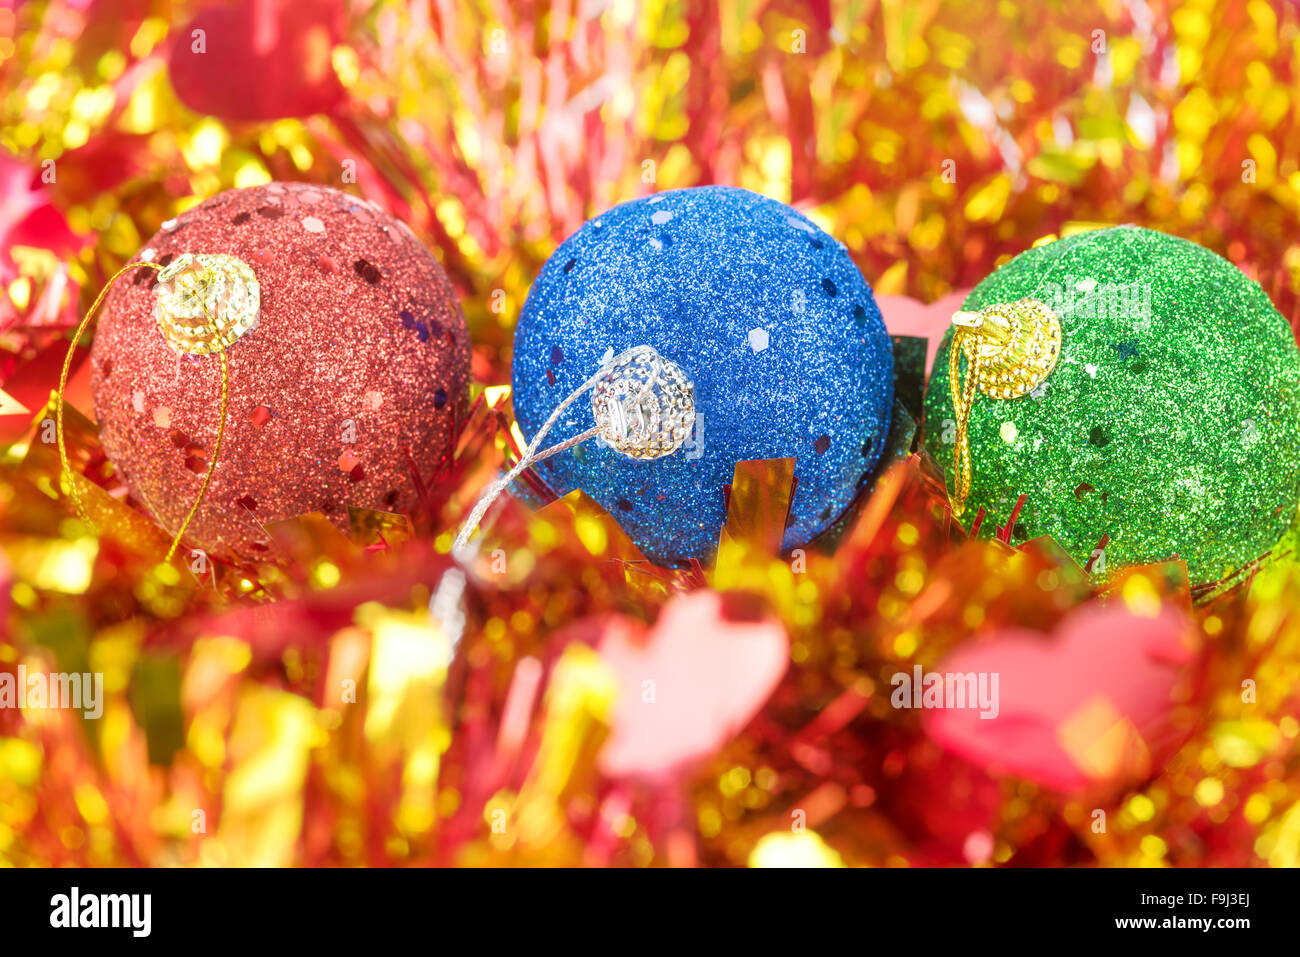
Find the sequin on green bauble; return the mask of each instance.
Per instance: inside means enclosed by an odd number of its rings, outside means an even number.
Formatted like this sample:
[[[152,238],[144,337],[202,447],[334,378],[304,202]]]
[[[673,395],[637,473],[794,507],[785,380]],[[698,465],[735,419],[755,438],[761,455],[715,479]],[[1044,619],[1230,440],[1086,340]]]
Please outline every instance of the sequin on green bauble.
[[[1099,576],[1121,567],[1182,558],[1194,585],[1223,581],[1268,555],[1288,527],[1300,501],[1300,353],[1291,330],[1260,287],[1226,260],[1192,242],[1127,225],[1083,233],[1026,251],[983,280],[966,299],[964,313],[1031,299],[1047,304],[1061,321],[1060,360],[1036,387],[1020,397],[998,398],[977,390],[969,404],[970,491],[963,518],[968,526],[981,506],[987,512],[979,534],[991,535],[1008,520],[1020,495],[1028,496],[1012,528],[1012,544],[1048,535]],[[926,446],[944,468],[950,491],[955,489],[956,418],[949,383],[950,330],[938,352],[925,400]],[[962,379],[971,372],[963,351]]]

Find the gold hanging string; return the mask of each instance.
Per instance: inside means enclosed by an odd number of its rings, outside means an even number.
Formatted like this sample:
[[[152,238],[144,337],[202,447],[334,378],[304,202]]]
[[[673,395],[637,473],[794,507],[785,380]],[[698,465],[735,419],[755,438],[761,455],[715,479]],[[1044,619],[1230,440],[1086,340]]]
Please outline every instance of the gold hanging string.
[[[966,328],[957,327],[951,345],[949,359],[949,381],[951,398],[955,413],[956,429],[954,452],[954,490],[952,502],[952,513],[959,517],[963,514],[971,483],[971,465],[968,435],[969,418],[973,403],[977,380],[979,359],[977,351],[968,362],[968,374],[963,384],[960,374],[960,362],[968,333]]]
[[[977,312],[958,311],[952,318],[954,330],[949,353],[949,385],[956,423],[952,512],[959,517],[964,513],[973,478],[969,439],[969,425],[977,390],[994,399],[1011,399],[1030,393],[1051,374],[1060,356],[1062,335],[1059,319],[1047,305],[1037,299],[1023,299],[1015,302],[991,305]],[[966,357],[966,375],[963,382],[961,372],[961,357]]]
[[[122,275],[136,268],[146,268],[161,272],[167,268],[152,262],[135,262],[124,266],[109,279],[76,329],[62,368],[56,400],[56,434],[60,459],[62,477],[67,484],[77,513],[88,525],[95,526],[82,500],[77,484],[78,477],[72,470],[67,454],[64,436],[63,416],[67,381],[76,347],[113,285]],[[224,436],[229,398],[229,370],[224,341],[209,340],[207,352],[217,352],[221,370],[221,384],[218,427],[212,455],[197,497],[172,540],[165,559],[168,564],[172,561],[183,537],[205,498],[214,473]],[[202,313],[208,322],[213,319],[203,298]]]
[[[93,523],[81,499],[76,480],[67,456],[64,437],[64,400],[71,364],[78,344],[99,308],[114,284],[122,275],[136,268],[145,268],[160,271],[164,267],[150,262],[134,262],[122,267],[105,284],[75,331],[62,367],[56,398],[56,435],[61,465],[61,475],[67,483],[77,513],[85,522],[93,527]]]
[[[177,532],[167,553],[166,562],[170,563],[184,535],[195,516],[205,497],[214,474],[225,430],[229,393],[229,373],[226,353],[224,348],[217,352],[221,370],[221,385],[218,427],[212,455],[197,497]]]

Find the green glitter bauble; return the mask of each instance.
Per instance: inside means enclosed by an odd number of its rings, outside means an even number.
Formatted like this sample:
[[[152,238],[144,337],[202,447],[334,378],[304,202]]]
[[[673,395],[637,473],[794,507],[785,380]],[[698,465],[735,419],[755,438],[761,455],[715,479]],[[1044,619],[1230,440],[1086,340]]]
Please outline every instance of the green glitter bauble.
[[[1026,251],[983,280],[965,301],[966,311],[1033,297],[1050,306],[1062,323],[1061,357],[1047,378],[1027,396],[1001,400],[977,391],[968,423],[973,482],[964,517],[968,525],[980,506],[987,510],[981,536],[1006,523],[1020,494],[1028,496],[1013,528],[1012,543],[1048,535],[1096,573],[1122,566],[1182,558],[1194,585],[1225,580],[1270,552],[1292,521],[1300,496],[1300,355],[1292,332],[1259,285],[1227,261],[1192,242],[1127,225],[1084,233]],[[949,390],[950,329],[938,353],[925,399],[926,446],[943,467],[953,490],[954,411]],[[1104,536],[1108,536],[1100,566],[1094,559]]]

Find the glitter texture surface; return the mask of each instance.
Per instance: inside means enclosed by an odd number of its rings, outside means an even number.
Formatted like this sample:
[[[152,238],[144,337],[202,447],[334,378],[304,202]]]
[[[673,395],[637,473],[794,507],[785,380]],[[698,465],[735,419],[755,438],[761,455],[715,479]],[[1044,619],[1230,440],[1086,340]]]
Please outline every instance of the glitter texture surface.
[[[842,246],[793,209],[757,194],[723,186],[672,191],[623,204],[588,222],[553,253],[531,289],[516,332],[513,373],[516,416],[530,438],[559,403],[598,369],[603,356],[646,343],[677,364],[694,384],[696,432],[676,453],[651,461],[635,461],[594,440],[541,463],[539,471],[558,493],[580,487],[614,516],[647,556],[661,565],[712,557],[724,519],[726,494],[736,461],[794,456],[797,485],[784,544],[790,548],[806,543],[840,516],[881,455],[892,403],[892,351],[870,289]],[[556,443],[593,426],[590,406],[575,402],[546,440]]]
[[[416,504],[411,462],[426,479],[444,450],[467,397],[469,346],[465,321],[442,268],[407,228],[371,202],[322,186],[276,183],[218,194],[166,224],[147,244],[138,258],[165,265],[186,252],[236,255],[252,268],[260,288],[260,312],[255,326],[229,347],[230,401],[226,431],[210,489],[185,540],[215,556],[274,557],[264,525],[318,511],[346,530],[348,505],[402,512]],[[197,497],[216,434],[220,385],[219,362],[211,355],[180,354],[165,341],[155,318],[157,272],[140,270],[121,279],[108,299],[94,339],[92,385],[105,453],[122,472],[131,493],[172,533]]]
[[[1048,534],[1097,575],[1115,567],[1181,557],[1194,584],[1223,580],[1266,554],[1288,527],[1300,498],[1300,356],[1290,329],[1259,286],[1227,261],[1198,245],[1150,230],[1127,226],[1083,233],[1024,252],[982,281],[964,303],[968,311],[1030,297],[1052,305],[1064,327],[1061,359],[1052,374],[1027,396],[1005,400],[976,396],[969,424],[973,480],[966,519],[982,506],[988,512],[980,533],[988,536],[1008,520],[1021,493],[1028,496],[1012,530],[1012,544]],[[953,413],[947,377],[951,330],[939,352],[926,396],[926,443],[953,484]]]

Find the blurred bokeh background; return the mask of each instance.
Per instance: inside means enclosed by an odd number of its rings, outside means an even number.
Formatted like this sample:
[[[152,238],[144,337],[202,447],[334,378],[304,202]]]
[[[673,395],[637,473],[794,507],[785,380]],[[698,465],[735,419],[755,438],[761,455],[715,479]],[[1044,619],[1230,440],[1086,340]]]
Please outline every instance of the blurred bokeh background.
[[[847,245],[897,333],[932,335],[946,323],[956,295],[1032,242],[1101,224],[1136,223],[1202,242],[1258,279],[1293,326],[1300,315],[1300,9],[1280,0],[1145,2],[674,0],[429,0],[425,2],[50,0],[0,8],[0,546],[4,546],[0,666],[103,672],[108,702],[95,722],[70,712],[0,710],[0,863],[25,864],[1242,864],[1300,864],[1300,642],[1294,566],[1282,561],[1243,590],[1194,604],[1176,568],[1138,569],[1109,584],[1103,656],[1181,661],[1181,670],[1126,684],[1089,670],[1078,713],[1045,713],[1038,764],[989,768],[889,701],[889,676],[976,640],[993,645],[1019,628],[1070,635],[1097,610],[1098,587],[1052,549],[953,541],[924,465],[909,458],[880,480],[834,554],[810,553],[801,569],[763,549],[764,503],[734,497],[737,537],[714,569],[672,574],[625,563],[627,541],[586,502],[558,501],[537,514],[512,503],[497,527],[509,568],[469,588],[463,623],[431,622],[426,607],[442,575],[453,520],[512,449],[506,390],[513,326],[532,279],[556,244],[591,215],[630,197],[707,182],[740,185],[795,205]],[[199,578],[163,565],[132,530],[143,520],[120,495],[119,523],[101,540],[71,516],[41,427],[73,326],[103,283],[166,220],[221,190],[276,180],[320,182],[366,195],[409,223],[451,274],[471,327],[479,400],[447,492],[405,536],[362,527],[351,541],[307,517],[283,534],[296,559],[284,568],[222,566]],[[642,726],[628,707],[647,665],[704,710],[675,724]],[[1068,640],[1031,667],[1042,683],[1082,680]],[[84,366],[67,392],[72,408],[90,414]],[[94,423],[74,417],[75,441],[93,448]]]

